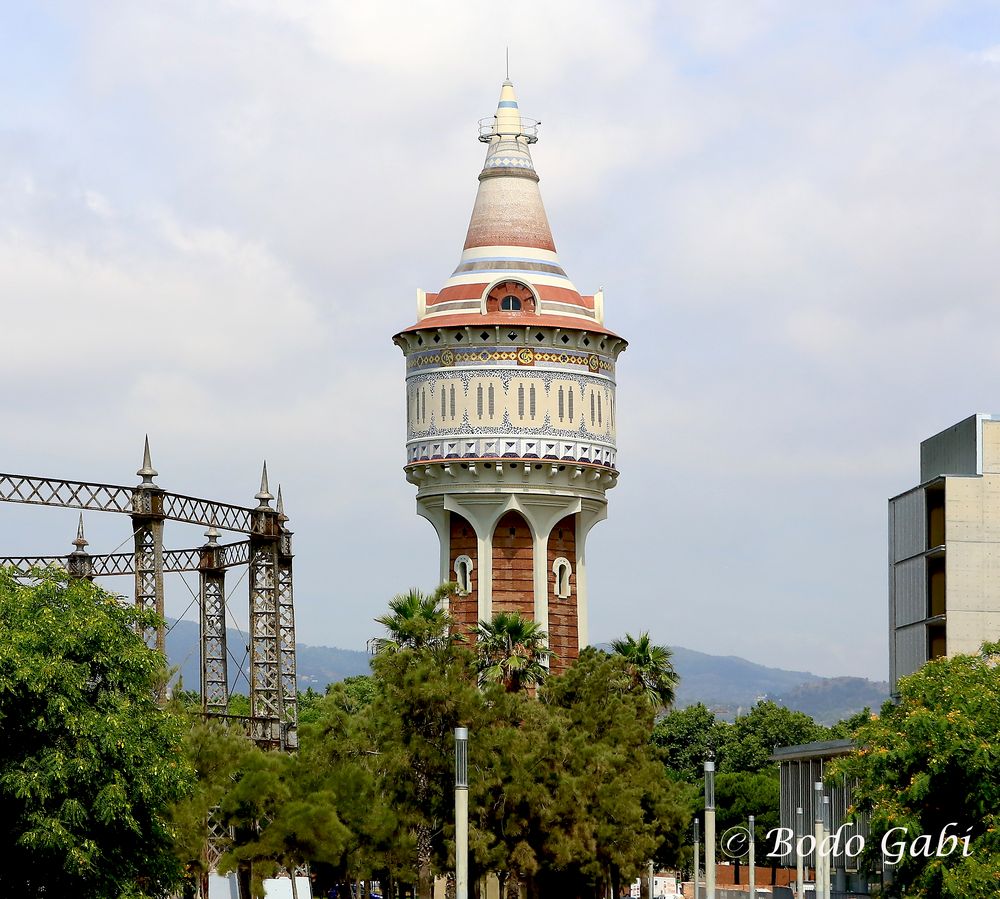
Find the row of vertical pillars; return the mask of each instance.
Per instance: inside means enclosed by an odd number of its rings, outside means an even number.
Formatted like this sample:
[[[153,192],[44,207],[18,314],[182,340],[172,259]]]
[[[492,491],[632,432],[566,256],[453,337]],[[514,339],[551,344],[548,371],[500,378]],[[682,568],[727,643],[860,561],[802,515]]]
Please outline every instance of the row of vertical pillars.
[[[577,597],[576,516],[570,515],[558,521],[547,538],[545,558],[536,561],[546,569],[549,644],[555,655],[551,665],[554,673],[564,670],[578,654],[579,642]],[[534,547],[531,531],[524,517],[516,511],[509,511],[502,516],[494,527],[489,548],[492,562],[491,609],[494,614],[501,611],[514,612],[529,620],[535,617]],[[449,569],[453,578],[462,581],[455,573],[458,560],[464,556],[473,562],[466,584],[461,584],[464,594],[452,599],[451,612],[461,632],[466,633],[479,622],[478,585],[482,566],[478,554],[478,541],[474,526],[454,511],[450,518]],[[555,564],[558,558],[570,563],[565,572]]]
[[[253,739],[262,744],[288,749],[297,748],[297,706],[292,561],[292,533],[286,526],[283,511],[268,506],[271,498],[263,485],[259,506],[252,511],[249,561],[250,663],[250,696]],[[205,714],[226,714],[229,705],[228,656],[226,636],[225,547],[219,544],[213,527],[199,553],[199,620],[201,663],[201,702]],[[147,479],[133,491],[133,504],[135,603],[140,610],[156,613],[161,623],[155,627],[142,626],[141,636],[149,646],[165,653],[163,562],[163,491]],[[78,548],[67,560],[70,575],[93,580],[93,569],[80,532]]]

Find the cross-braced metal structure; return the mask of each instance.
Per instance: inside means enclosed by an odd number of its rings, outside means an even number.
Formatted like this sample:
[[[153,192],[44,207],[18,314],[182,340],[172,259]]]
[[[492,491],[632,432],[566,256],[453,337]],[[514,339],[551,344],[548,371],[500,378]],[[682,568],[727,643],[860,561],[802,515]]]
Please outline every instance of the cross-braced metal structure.
[[[250,508],[172,493],[157,486],[147,438],[138,475],[143,479],[134,487],[69,481],[60,479],[0,473],[0,502],[22,503],[128,514],[133,524],[133,553],[88,554],[81,515],[73,552],[64,556],[0,557],[0,563],[27,575],[36,567],[61,566],[73,577],[134,576],[136,606],[158,614],[160,626],[142,632],[147,644],[161,651],[165,649],[164,602],[164,573],[197,571],[201,668],[200,688],[203,713],[235,721],[260,746],[292,750],[297,748],[296,666],[292,576],[292,538],[279,487],[277,508],[272,508],[265,463],[256,507]],[[226,635],[226,571],[241,564],[249,567],[249,593],[250,717],[228,715],[229,689]],[[198,548],[164,550],[163,537],[165,521],[205,525],[207,542]],[[219,542],[220,530],[245,535],[245,539],[225,544]]]

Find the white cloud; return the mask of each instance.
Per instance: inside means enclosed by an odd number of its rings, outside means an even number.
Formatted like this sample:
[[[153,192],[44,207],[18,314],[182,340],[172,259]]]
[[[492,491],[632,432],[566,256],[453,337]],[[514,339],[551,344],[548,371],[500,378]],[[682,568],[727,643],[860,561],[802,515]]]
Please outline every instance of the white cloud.
[[[593,535],[593,629],[646,628],[665,641],[696,643],[701,623],[689,611],[710,606],[725,623],[702,648],[740,652],[765,661],[845,673],[855,645],[865,647],[855,670],[873,673],[884,667],[884,499],[914,480],[917,441],[978,408],[992,408],[1000,368],[987,344],[997,325],[1000,115],[996,34],[977,33],[982,52],[949,45],[946,5],[921,2],[877,14],[860,2],[822,10],[791,3],[516,3],[503,9],[460,3],[258,3],[111,4],[54,10],[69,47],[42,46],[60,59],[29,104],[9,78],[0,95],[19,100],[0,144],[0,292],[5,350],[0,371],[9,384],[0,451],[13,462],[127,482],[145,429],[152,430],[157,463],[175,489],[246,497],[263,454],[284,480],[299,539],[300,615],[317,641],[361,646],[389,592],[434,578],[432,534],[412,513],[412,489],[402,480],[402,363],[388,336],[411,321],[415,286],[435,290],[457,261],[483,156],[473,126],[496,102],[506,44],[524,110],[544,121],[536,158],[563,262],[581,288],[607,287],[609,325],[634,341],[620,362],[623,482],[611,495],[611,520]],[[672,543],[670,595],[652,595],[663,579],[642,560],[658,557],[661,525]],[[791,622],[792,637],[772,651],[762,609],[774,606]],[[822,606],[825,655],[811,643],[808,606]],[[649,576],[635,591],[620,591],[622,559]],[[829,554],[858,563],[825,565]],[[818,584],[802,560],[823,570]]]

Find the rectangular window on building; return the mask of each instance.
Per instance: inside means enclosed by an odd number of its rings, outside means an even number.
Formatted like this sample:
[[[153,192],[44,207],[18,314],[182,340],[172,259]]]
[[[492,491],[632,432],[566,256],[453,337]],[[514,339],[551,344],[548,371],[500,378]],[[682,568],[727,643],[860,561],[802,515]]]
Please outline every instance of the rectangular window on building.
[[[928,639],[928,658],[933,659],[940,658],[946,655],[946,627],[942,624],[929,626],[927,631]]]
[[[927,581],[928,617],[946,614],[946,607],[945,555],[941,554],[927,559]]]
[[[945,545],[945,490],[943,485],[935,487],[928,487],[925,492],[927,513],[926,517],[927,525],[927,549]]]

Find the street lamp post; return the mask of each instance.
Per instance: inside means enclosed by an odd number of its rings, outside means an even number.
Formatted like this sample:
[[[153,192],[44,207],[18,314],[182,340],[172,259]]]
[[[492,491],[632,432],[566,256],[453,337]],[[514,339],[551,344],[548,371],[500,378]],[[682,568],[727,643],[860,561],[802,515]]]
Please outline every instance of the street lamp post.
[[[715,884],[716,877],[715,862],[715,769],[714,760],[705,760],[704,766],[705,778],[705,840],[706,870],[705,875],[707,899],[716,899]]]
[[[694,871],[693,879],[694,883],[694,895],[695,899],[700,899],[699,893],[700,881],[700,822],[696,817],[693,823],[694,841],[694,859],[693,863]]]
[[[749,893],[750,899],[756,899],[756,882],[755,859],[755,818],[751,814],[748,819],[749,843]]]
[[[824,861],[824,883],[823,894],[826,899],[831,899],[831,883],[833,860],[832,845]],[[823,796],[823,811],[824,833],[828,843],[831,835],[832,825],[830,800],[830,796]]]
[[[802,839],[804,835],[803,826],[803,811],[802,807],[797,807],[796,812],[795,852],[796,860],[796,891],[797,899],[804,899],[804,861],[802,851]]]
[[[817,899],[825,899],[825,877],[823,872],[824,862],[822,851],[822,846],[824,839],[823,812],[823,782],[814,782],[814,833],[815,839],[814,862],[814,878],[815,886],[814,893]]]
[[[456,899],[468,899],[468,728],[458,726],[455,730],[455,829],[456,861]]]

